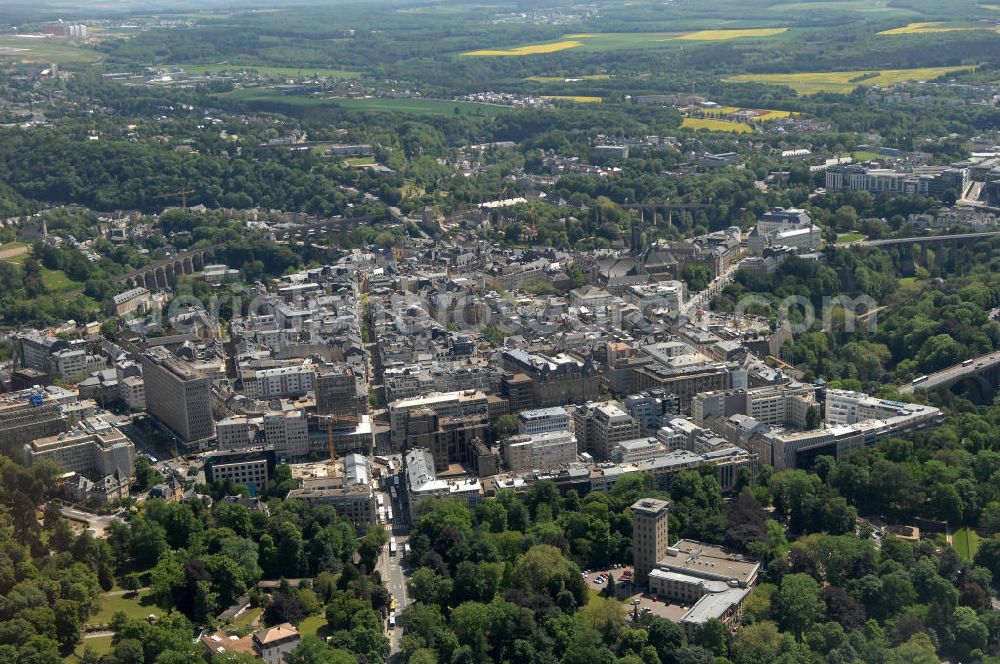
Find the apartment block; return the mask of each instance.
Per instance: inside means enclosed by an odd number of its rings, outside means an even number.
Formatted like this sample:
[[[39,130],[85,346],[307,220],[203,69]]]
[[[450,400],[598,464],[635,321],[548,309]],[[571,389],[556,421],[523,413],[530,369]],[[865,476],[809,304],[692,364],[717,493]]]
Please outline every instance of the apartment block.
[[[289,492],[287,499],[296,499],[316,504],[333,506],[338,514],[350,518],[356,528],[363,530],[377,521],[377,503],[371,484],[371,475],[367,458],[359,454],[348,454],[341,459],[331,462],[296,464],[291,466],[292,475],[299,483],[299,487]]]
[[[412,514],[418,502],[427,497],[450,496],[466,503],[471,509],[483,500],[483,487],[477,478],[446,479],[439,478],[435,469],[435,461],[430,450],[423,448],[415,448],[406,453],[404,463],[409,507]]]
[[[518,430],[520,434],[534,435],[548,432],[567,431],[570,427],[570,418],[565,408],[557,406],[546,408],[522,411],[517,416]]]
[[[220,451],[208,453],[204,459],[204,468],[207,482],[211,483],[216,480],[229,481],[235,484],[247,485],[251,490],[251,496],[269,480],[272,475],[277,462],[276,454],[273,450],[257,449],[249,449],[244,451]]]
[[[310,449],[307,414],[305,410],[290,409],[282,411],[271,411],[264,414],[263,422],[266,444],[289,458],[295,459],[308,457]]]
[[[363,402],[359,396],[356,380],[353,370],[345,366],[339,367],[326,367],[318,369],[313,380],[317,414],[324,415],[355,416],[364,412]]]
[[[611,451],[620,442],[641,437],[640,424],[627,414],[617,402],[602,402],[600,403],[589,403],[577,409],[574,415],[574,430],[580,450],[588,452],[598,460],[606,460],[611,458]]]
[[[82,419],[71,431],[37,439],[23,446],[23,457],[26,467],[43,460],[51,460],[66,471],[75,472],[92,480],[97,480],[116,473],[125,478],[133,476],[135,448],[132,442],[126,438],[122,432],[99,416]]]
[[[303,365],[244,371],[241,375],[244,391],[248,397],[264,400],[301,396],[313,390],[313,383],[314,371],[311,365]]]
[[[396,400],[389,405],[389,415],[392,445],[400,450],[409,430],[408,423],[411,412],[426,409],[432,410],[439,417],[455,417],[478,416],[489,417],[489,404],[486,394],[480,391],[462,391],[428,395],[412,399]]]
[[[665,445],[656,438],[647,437],[623,441],[612,449],[611,458],[615,463],[633,463],[650,459],[663,455],[668,451]]]
[[[251,446],[254,442],[256,426],[261,424],[260,418],[240,414],[225,418],[216,422],[216,429],[217,447],[221,450],[243,450]]]
[[[534,407],[544,407],[585,402],[598,396],[600,388],[597,378],[597,370],[589,359],[582,361],[563,353],[551,356],[535,353],[528,353],[519,349],[506,349],[501,355],[501,363],[505,371],[515,375],[523,374],[530,380]]]
[[[684,366],[667,366],[658,362],[634,368],[634,390],[641,391],[656,387],[677,396],[682,412],[688,408],[694,395],[705,391],[729,389],[735,387],[745,386],[746,378],[746,371],[737,365],[725,364],[707,363]]]
[[[705,426],[712,420],[718,418],[724,419],[736,414],[748,416],[767,426],[779,427],[786,426],[801,428],[805,426],[809,408],[818,408],[818,403],[815,398],[815,388],[801,384],[788,385],[768,386],[758,388],[715,391],[709,391],[695,395],[691,401],[692,418],[697,425]]]
[[[146,410],[145,385],[141,376],[124,376],[118,380],[119,395],[132,411],[141,411]]]
[[[676,395],[658,389],[648,390],[648,391],[627,396],[624,402],[625,410],[647,431],[656,431],[668,420],[680,414],[680,402]]]
[[[44,391],[32,389],[16,392],[0,394],[0,453],[9,456],[19,454],[23,445],[40,437],[47,437],[66,431],[70,424],[62,411],[61,404]]]
[[[544,470],[565,466],[577,460],[578,446],[576,438],[567,430],[549,431],[532,435],[520,435],[504,441],[503,450],[505,462],[509,469],[515,472],[523,472],[534,469]]]

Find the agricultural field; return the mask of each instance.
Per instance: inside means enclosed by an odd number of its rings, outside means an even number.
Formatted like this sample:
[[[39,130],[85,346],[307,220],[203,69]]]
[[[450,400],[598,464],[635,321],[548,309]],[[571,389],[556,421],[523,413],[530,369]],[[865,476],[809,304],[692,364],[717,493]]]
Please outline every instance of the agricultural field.
[[[679,40],[690,41],[725,41],[742,38],[756,38],[776,36],[787,32],[787,27],[780,28],[730,29],[705,30],[688,33],[678,37]]]
[[[799,95],[808,95],[826,92],[848,94],[860,86],[886,86],[910,81],[933,80],[951,73],[973,70],[973,66],[954,66],[888,70],[819,72],[811,73],[768,74],[745,74],[724,78],[724,82],[752,82],[788,86]]]
[[[930,34],[962,31],[989,30],[996,32],[1000,31],[998,28],[989,26],[965,23],[923,22],[913,22],[904,26],[879,32],[876,34],[886,36],[897,35]]]
[[[602,103],[603,98],[598,96],[565,95],[542,95],[543,100],[544,99],[559,101],[569,101],[579,103]]]
[[[486,49],[467,52],[462,54],[463,56],[474,57],[507,56],[523,56],[554,53],[560,51],[581,46],[582,42],[574,40],[565,40],[561,41],[528,45],[506,49]]]
[[[506,49],[488,49],[466,52],[462,56],[520,56],[551,53],[573,48],[589,51],[602,51],[659,47],[679,47],[685,41],[714,42],[746,38],[763,38],[777,36],[787,32],[789,28],[755,28],[751,29],[721,29],[666,32],[635,32],[581,33],[564,35],[562,41],[532,44]]]
[[[336,99],[326,100],[344,109],[389,112],[405,112],[426,115],[455,115],[454,109],[458,108],[461,115],[497,115],[510,112],[510,108],[485,104],[444,100],[426,99],[408,99],[374,98],[360,99]]]
[[[247,88],[223,94],[219,98],[247,102],[261,107],[264,111],[269,105],[278,106],[308,108],[322,108],[371,111],[376,112],[405,112],[423,115],[454,115],[457,107],[461,115],[498,115],[513,110],[505,107],[456,101],[429,99],[365,98],[361,99],[334,98],[288,95],[277,92],[268,88]]]
[[[265,76],[297,78],[302,77],[355,78],[360,76],[362,72],[328,68],[302,67],[283,67],[266,65],[218,63],[219,64],[186,64],[164,65],[162,67],[176,68],[190,74],[199,74],[229,72],[255,72]]]
[[[535,76],[527,77],[525,80],[543,83],[566,83],[597,80],[609,80],[613,77],[608,74],[594,74],[592,75],[586,75],[562,77],[540,76]]]
[[[703,118],[687,117],[683,119],[681,127],[694,130],[705,130],[721,132],[747,133],[753,131],[752,126],[739,122],[734,122],[709,118]]]
[[[794,114],[790,111],[767,109],[756,109],[728,106],[708,109],[701,111],[706,117],[716,117],[721,118],[745,111],[750,111],[756,113],[752,121],[766,121],[790,117]]]
[[[0,35],[0,63],[41,64],[55,63],[61,65],[84,65],[95,64],[101,61],[103,56],[95,51],[72,45],[68,41],[31,36],[9,35]]]
[[[795,3],[778,3],[767,7],[769,11],[784,13],[802,11],[836,11],[843,12],[847,11],[868,14],[919,15],[916,11],[906,8],[900,8],[882,0],[818,0],[813,2],[808,1]]]

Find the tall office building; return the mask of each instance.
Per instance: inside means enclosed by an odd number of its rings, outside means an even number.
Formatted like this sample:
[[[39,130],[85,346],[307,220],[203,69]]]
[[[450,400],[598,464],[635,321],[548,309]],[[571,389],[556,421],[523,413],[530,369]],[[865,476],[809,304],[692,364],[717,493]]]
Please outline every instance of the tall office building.
[[[214,433],[214,421],[212,413],[212,394],[210,378],[187,362],[174,356],[163,348],[155,348],[146,352],[142,358],[143,373],[147,407],[147,411],[187,443],[210,438]]]
[[[650,571],[655,568],[657,561],[666,556],[668,547],[668,527],[669,501],[647,498],[638,500],[631,507],[633,515],[633,542],[635,581],[638,585],[646,584]]]

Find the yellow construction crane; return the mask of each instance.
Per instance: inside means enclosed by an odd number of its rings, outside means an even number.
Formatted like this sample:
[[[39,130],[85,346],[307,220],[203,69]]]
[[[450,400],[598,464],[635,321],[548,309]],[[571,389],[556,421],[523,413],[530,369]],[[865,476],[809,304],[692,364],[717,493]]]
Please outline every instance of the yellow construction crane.
[[[155,196],[154,198],[159,199],[179,197],[181,200],[183,209],[187,209],[187,196],[190,194],[195,193],[195,189],[185,189],[180,191],[166,193]]]

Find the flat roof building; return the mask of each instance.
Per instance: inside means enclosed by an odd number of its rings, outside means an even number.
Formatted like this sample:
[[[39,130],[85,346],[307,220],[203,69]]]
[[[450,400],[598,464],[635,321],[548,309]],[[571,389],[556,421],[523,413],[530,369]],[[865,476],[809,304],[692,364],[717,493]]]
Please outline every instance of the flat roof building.
[[[9,456],[19,453],[24,444],[38,438],[54,435],[67,430],[69,423],[63,413],[60,402],[41,389],[30,389],[22,391],[0,395],[0,453]]]
[[[211,381],[208,376],[188,362],[178,358],[162,347],[149,349],[142,357],[143,374],[147,407],[147,411],[174,432],[186,443],[207,439],[214,435]]]
[[[93,480],[116,474],[126,479],[134,475],[134,445],[122,432],[99,416],[84,419],[70,431],[47,437],[37,439],[23,446],[23,457],[26,467],[43,460],[53,461],[65,470],[74,472]]]

